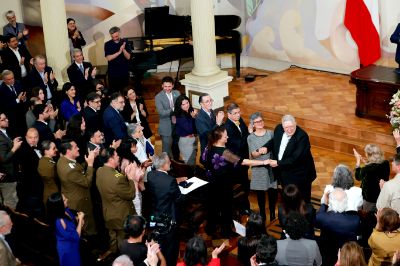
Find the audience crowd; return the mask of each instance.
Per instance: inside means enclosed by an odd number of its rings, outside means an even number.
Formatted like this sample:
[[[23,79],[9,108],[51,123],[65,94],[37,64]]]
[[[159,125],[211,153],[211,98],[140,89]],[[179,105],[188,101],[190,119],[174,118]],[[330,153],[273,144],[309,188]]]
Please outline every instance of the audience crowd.
[[[66,82],[60,90],[56,76],[43,55],[31,55],[28,48],[29,31],[22,23],[18,23],[14,11],[8,11],[5,16],[9,22],[3,29],[4,36],[0,36],[1,77],[0,94],[0,205],[10,213],[0,210],[0,265],[22,265],[24,254],[13,249],[19,244],[12,241],[12,214],[20,213],[49,225],[60,265],[89,265],[93,263],[82,250],[82,242],[87,242],[99,261],[118,256],[112,265],[221,265],[218,255],[225,249],[225,242],[211,252],[211,261],[207,257],[207,244],[199,235],[187,241],[185,253],[182,261],[178,261],[181,226],[187,215],[182,208],[190,196],[181,193],[181,187],[191,186],[186,177],[172,175],[171,163],[183,164],[192,169],[202,168],[207,183],[205,188],[206,233],[214,239],[236,237],[232,219],[247,215],[246,235],[238,240],[238,263],[245,265],[367,265],[399,265],[400,235],[400,153],[393,158],[392,169],[397,175],[389,181],[390,167],[379,146],[369,143],[365,148],[365,157],[353,149],[356,162],[354,171],[344,164],[339,164],[333,171],[331,184],[326,186],[319,210],[315,211],[311,203],[311,185],[317,176],[308,133],[298,126],[293,115],[285,115],[273,131],[265,129],[263,116],[258,112],[251,115],[247,126],[242,116],[239,105],[230,102],[225,112],[212,110],[213,100],[211,95],[203,94],[198,98],[199,112],[193,108],[189,98],[174,88],[174,80],[169,76],[162,78],[160,91],[154,99],[159,118],[158,133],[161,138],[162,153],[156,155],[145,101],[130,84],[129,65],[132,50],[128,41],[122,38],[118,27],[112,27],[109,31],[111,38],[103,47],[108,64],[108,88],[96,78],[97,70],[90,62],[85,61],[81,49],[86,43],[73,18],[67,19],[72,62],[67,71],[70,82]],[[278,200],[278,183],[283,187],[277,213],[283,231],[279,241],[266,234],[267,213],[271,223],[276,219],[276,207]],[[256,191],[259,213],[252,212],[248,198],[250,190]],[[397,129],[393,134],[400,148],[400,134]],[[354,178],[361,181],[361,188],[354,185]],[[315,235],[315,228],[320,229],[320,236]],[[269,203],[266,209],[266,194]],[[237,199],[238,192],[243,196]]]

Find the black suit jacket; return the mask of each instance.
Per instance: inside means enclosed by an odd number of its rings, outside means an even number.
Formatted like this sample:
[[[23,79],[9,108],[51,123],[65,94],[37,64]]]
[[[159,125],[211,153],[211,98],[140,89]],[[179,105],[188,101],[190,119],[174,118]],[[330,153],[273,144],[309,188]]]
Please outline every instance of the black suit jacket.
[[[7,116],[9,120],[9,125],[8,132],[9,136],[13,138],[17,136],[23,136],[26,131],[26,127],[25,114],[27,110],[26,102],[19,101],[21,102],[17,103],[16,101],[17,97],[15,93],[11,91],[11,89],[3,82],[0,86],[0,110],[4,112]],[[14,87],[18,96],[23,90],[21,86],[19,81],[15,80]]]
[[[55,142],[55,138],[54,135],[49,126],[42,122],[36,120],[34,124],[33,123],[33,127],[37,129],[39,134],[39,145],[45,140],[49,140]]]
[[[4,70],[5,69],[11,70],[14,74],[15,79],[20,80],[20,82],[22,78],[21,76],[21,72],[20,63],[13,51],[9,48],[8,47],[3,49],[1,55]],[[30,66],[29,62],[31,58],[29,53],[26,49],[25,46],[20,46],[19,49],[20,56],[25,58],[24,62],[25,68],[26,66],[27,73],[29,73],[30,67]]]
[[[196,129],[199,136],[200,143],[201,149],[201,154],[203,153],[208,141],[208,135],[216,126],[216,118],[215,114],[213,110],[211,110],[211,117],[202,109],[201,108],[195,120]]]
[[[232,152],[242,158],[242,159],[249,158],[249,152],[248,147],[247,138],[249,134],[248,129],[244,122],[242,118],[240,118],[239,123],[240,131],[238,128],[235,123],[228,119],[224,125],[228,135],[228,140],[226,144],[226,148],[227,148]]]
[[[33,147],[31,147],[25,140],[16,154],[20,170],[21,170],[21,174],[22,173],[19,186],[23,189],[19,190],[26,196],[28,195],[40,196],[40,199],[42,199],[43,188],[43,184],[40,176],[38,170],[39,158],[35,151]]]
[[[82,115],[85,121],[86,127],[86,132],[101,130],[102,132],[102,125],[101,116],[99,115],[99,111],[94,111],[91,107],[87,106],[83,109],[82,114]]]
[[[175,178],[161,171],[153,170],[148,173],[147,178],[147,187],[151,196],[152,207],[151,214],[158,217],[162,214],[166,214],[170,216],[176,222],[178,217],[177,207],[177,203],[183,201],[184,197],[181,193]]]
[[[20,82],[16,80],[14,84],[14,87],[16,91],[17,95],[13,92],[11,90],[4,82],[0,85],[0,105],[1,103],[0,109],[5,112],[6,112],[7,116],[12,113],[15,113],[17,108],[23,106],[23,102],[18,103],[16,102],[17,96],[18,95],[22,92],[23,92],[23,89]]]
[[[274,138],[265,145],[272,154],[274,159],[278,160],[278,167],[273,168],[275,176],[280,179],[283,185],[292,184],[298,184],[304,182],[311,183],[316,177],[316,171],[314,161],[311,152],[311,147],[308,135],[304,130],[297,126],[295,133],[290,139],[281,160],[278,159],[279,150],[284,130],[280,123],[274,130]]]
[[[28,97],[32,96],[31,95],[30,92],[33,87],[41,87],[44,91],[45,96],[47,97],[46,89],[46,85],[45,85],[43,80],[39,73],[36,69],[37,68],[33,67],[27,78],[28,82],[28,87],[29,85],[30,90],[28,90]],[[48,85],[52,95],[52,99],[56,104],[60,102],[60,97],[57,93],[58,82],[55,78],[53,82],[48,81]],[[47,74],[50,78],[50,73],[53,71],[51,67],[47,66],[45,68],[45,74]]]
[[[15,159],[14,154],[11,150],[13,146],[13,141],[0,131],[0,172],[5,173],[6,175],[0,182],[14,182],[18,180],[16,180],[16,176]]]
[[[76,63],[74,62],[67,68],[67,72],[70,82],[74,84],[74,85],[77,90],[79,96],[84,100],[86,96],[91,89],[92,85],[91,84],[92,79],[91,74],[93,68],[91,63],[83,61],[82,63],[85,70],[89,67],[89,75],[87,81],[84,77],[84,75],[81,71]]]
[[[399,65],[400,63],[400,44],[399,46],[400,38],[400,23],[399,23],[396,28],[392,35],[391,34],[390,40],[391,42],[396,44],[397,46],[396,51],[395,60]]]

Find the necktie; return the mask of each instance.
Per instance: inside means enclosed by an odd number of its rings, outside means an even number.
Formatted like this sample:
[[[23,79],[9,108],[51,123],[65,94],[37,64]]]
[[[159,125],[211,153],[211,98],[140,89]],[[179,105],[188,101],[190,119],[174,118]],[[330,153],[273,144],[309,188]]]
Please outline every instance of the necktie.
[[[169,100],[170,107],[173,111],[174,110],[174,106],[172,93],[167,96]]]
[[[84,71],[83,64],[79,64],[79,68],[82,73],[83,75],[84,73]]]
[[[13,85],[10,85],[11,90],[17,97],[17,93]]]

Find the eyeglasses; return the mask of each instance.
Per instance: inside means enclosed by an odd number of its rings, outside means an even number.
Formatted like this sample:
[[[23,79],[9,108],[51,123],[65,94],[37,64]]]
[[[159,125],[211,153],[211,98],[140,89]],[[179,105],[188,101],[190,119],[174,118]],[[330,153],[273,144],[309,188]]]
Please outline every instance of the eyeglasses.
[[[96,100],[92,102],[98,104],[102,102],[100,100]]]
[[[213,103],[214,101],[215,100],[212,99],[204,101],[204,103]]]
[[[254,124],[257,124],[265,122],[262,120],[256,120],[258,121],[253,121]]]

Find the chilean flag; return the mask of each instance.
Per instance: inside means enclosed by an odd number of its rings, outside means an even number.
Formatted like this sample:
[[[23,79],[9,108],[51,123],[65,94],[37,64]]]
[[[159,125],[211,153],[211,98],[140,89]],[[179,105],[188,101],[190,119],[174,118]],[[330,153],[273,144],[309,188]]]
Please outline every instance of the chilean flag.
[[[379,32],[379,14],[378,9],[379,5],[378,0],[347,0],[344,20],[344,24],[347,28],[358,47],[358,51],[361,65],[366,66],[375,63],[381,56],[381,52]]]

